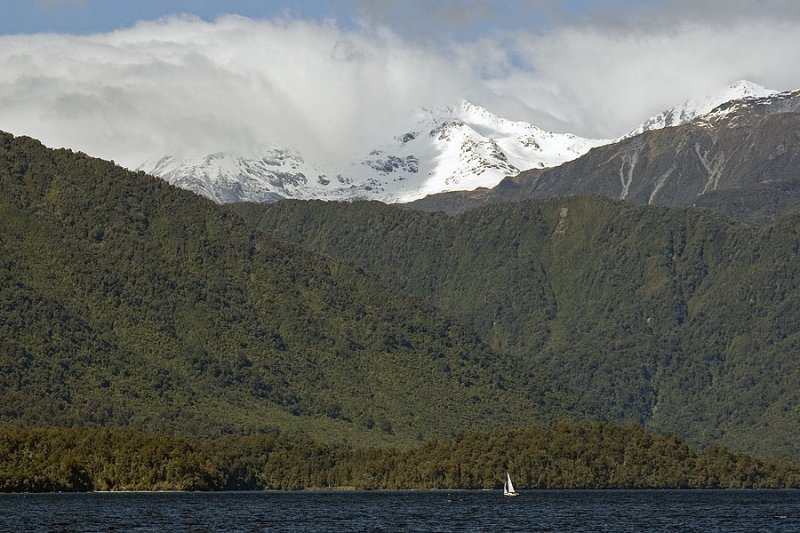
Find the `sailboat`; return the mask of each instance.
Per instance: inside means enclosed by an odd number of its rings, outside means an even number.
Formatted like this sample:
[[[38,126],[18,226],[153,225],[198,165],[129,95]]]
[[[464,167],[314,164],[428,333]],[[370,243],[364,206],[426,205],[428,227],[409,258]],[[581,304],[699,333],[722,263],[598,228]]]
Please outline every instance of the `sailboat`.
[[[503,495],[511,497],[520,495],[515,491],[511,480],[510,475],[507,471],[506,474],[506,479],[504,483]]]

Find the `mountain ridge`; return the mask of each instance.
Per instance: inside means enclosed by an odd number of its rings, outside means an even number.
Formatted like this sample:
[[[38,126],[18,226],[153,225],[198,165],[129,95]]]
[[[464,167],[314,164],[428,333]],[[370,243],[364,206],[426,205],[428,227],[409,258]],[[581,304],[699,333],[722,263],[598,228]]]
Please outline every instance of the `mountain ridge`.
[[[776,95],[779,91],[772,90],[747,80],[739,80],[716,94],[707,95],[699,100],[689,99],[680,104],[660,112],[650,117],[634,129],[616,140],[623,140],[650,131],[667,127],[679,126],[690,122],[696,118],[710,113],[718,107],[731,101],[772,96]]]
[[[772,95],[776,92],[742,79],[714,95],[698,100],[690,100],[651,117],[627,134],[617,139],[587,139],[568,133],[551,133],[526,122],[507,120],[465,100],[437,110],[424,109],[419,112],[410,128],[387,138],[359,160],[337,169],[323,168],[294,150],[276,145],[262,147],[253,154],[224,152],[186,160],[170,156],[143,163],[140,168],[171,183],[205,196],[219,203],[250,201],[267,203],[286,198],[343,201],[376,200],[388,203],[403,203],[418,200],[432,194],[495,187],[505,178],[527,171],[555,167],[578,158],[593,148],[632,138],[645,132],[685,124],[728,102]]]
[[[307,161],[299,152],[276,145],[262,148],[256,156],[225,152],[194,159],[179,159],[171,155],[143,163],[140,168],[171,183],[203,195],[219,203],[243,201],[270,202],[283,198],[339,200],[377,200],[389,203],[410,201],[431,193],[495,185],[505,177],[529,168],[552,166],[580,156],[590,148],[607,141],[585,139],[574,135],[547,132],[528,123],[503,119],[478,106],[465,101],[437,110],[421,110],[412,127],[381,143],[360,160],[333,171]]]
[[[453,212],[488,203],[557,196],[596,194],[646,205],[685,206],[714,208],[747,223],[770,224],[783,215],[797,212],[798,208],[790,200],[795,183],[800,179],[796,169],[800,161],[800,90],[726,102],[682,125],[652,130],[608,145],[595,148],[580,158],[553,168],[527,171],[506,179],[494,188],[432,196],[408,205],[415,208]]]

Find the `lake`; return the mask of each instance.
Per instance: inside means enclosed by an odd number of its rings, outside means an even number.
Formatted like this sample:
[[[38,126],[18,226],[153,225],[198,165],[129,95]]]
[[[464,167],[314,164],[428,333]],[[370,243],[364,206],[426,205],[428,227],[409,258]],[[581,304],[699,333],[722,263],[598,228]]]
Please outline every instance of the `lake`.
[[[291,531],[295,532],[392,531],[446,532],[451,531],[704,531],[737,532],[800,531],[800,491],[705,491],[701,490],[663,491],[612,490],[608,491],[573,490],[569,491],[522,491],[518,498],[505,498],[497,491],[340,491],[189,493],[0,494],[0,531]]]

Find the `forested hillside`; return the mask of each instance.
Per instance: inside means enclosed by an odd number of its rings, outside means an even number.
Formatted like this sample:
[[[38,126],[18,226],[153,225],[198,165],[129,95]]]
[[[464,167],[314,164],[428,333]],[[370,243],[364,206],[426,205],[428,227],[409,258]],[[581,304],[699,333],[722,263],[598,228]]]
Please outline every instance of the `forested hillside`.
[[[800,417],[798,354],[800,321],[797,287],[800,220],[788,217],[770,228],[750,229],[704,211],[643,207],[593,198],[500,204],[453,217],[372,203],[340,204],[305,202],[221,207],[149,177],[79,153],[46,149],[34,140],[0,135],[0,378],[0,422],[23,426],[125,426],[153,432],[190,435],[255,434],[308,435],[320,442],[400,446],[470,430],[504,429],[581,418],[630,422],[687,438],[693,446],[720,445],[765,456],[797,458]]]
[[[800,366],[795,355],[800,351],[799,218],[787,218],[771,228],[755,229],[741,226],[719,215],[699,210],[643,207],[597,198],[575,198],[494,205],[451,217],[371,203],[344,204],[284,202],[271,206],[244,205],[237,208],[255,227],[353,264],[399,289],[429,300],[438,308],[471,325],[497,353],[507,355],[526,386],[513,392],[534,404],[563,408],[578,416],[635,422],[656,430],[673,432],[701,445],[720,443],[759,454],[798,457],[800,450],[796,437],[800,432]]]
[[[28,425],[118,425],[155,431],[205,434],[283,431],[312,434],[324,440],[402,443],[473,427],[516,425],[537,417],[536,409],[517,394],[507,395],[504,384],[516,378],[504,359],[492,352],[473,332],[419,298],[401,292],[337,260],[316,254],[249,229],[237,215],[158,179],[71,151],[47,149],[32,139],[0,135],[0,347],[0,422]]]
[[[532,427],[522,430],[460,432],[452,438],[431,441],[408,449],[357,448],[276,434],[206,438],[148,434],[133,430],[114,428],[46,428],[24,429],[0,427],[0,492],[115,490],[235,490],[329,488],[380,489],[500,489],[504,470],[514,471],[518,488],[800,488],[800,468],[789,463],[754,459],[715,447],[698,452],[674,436],[658,436],[637,427],[583,422],[576,425],[560,423],[545,427]]]

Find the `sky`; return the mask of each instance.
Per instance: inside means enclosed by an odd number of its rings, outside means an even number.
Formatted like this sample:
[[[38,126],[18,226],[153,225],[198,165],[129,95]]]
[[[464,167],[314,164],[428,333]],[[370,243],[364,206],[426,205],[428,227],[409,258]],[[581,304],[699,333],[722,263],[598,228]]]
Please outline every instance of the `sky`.
[[[508,119],[527,121],[547,130],[597,138],[613,138],[633,129],[648,117],[685,100],[712,94],[743,78],[776,90],[800,89],[800,2],[793,0],[392,0],[0,0],[0,130],[37,138],[49,146],[72,148],[134,168],[168,153],[189,157],[225,150],[256,153],[260,147],[276,143],[297,149],[320,165],[342,165],[410,127],[421,108],[437,109],[466,99]]]

